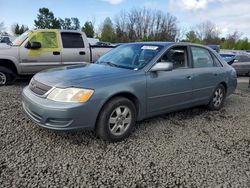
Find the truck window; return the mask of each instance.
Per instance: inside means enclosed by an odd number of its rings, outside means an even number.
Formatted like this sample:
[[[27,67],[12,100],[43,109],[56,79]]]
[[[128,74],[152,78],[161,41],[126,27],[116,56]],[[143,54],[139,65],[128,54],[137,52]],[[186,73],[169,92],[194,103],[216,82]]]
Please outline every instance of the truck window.
[[[84,48],[84,43],[82,37],[80,33],[71,33],[64,32],[62,33],[61,34],[63,46],[63,48]]]
[[[44,48],[58,48],[57,36],[55,32],[39,32],[33,36],[30,41],[31,42],[40,42],[43,49]]]

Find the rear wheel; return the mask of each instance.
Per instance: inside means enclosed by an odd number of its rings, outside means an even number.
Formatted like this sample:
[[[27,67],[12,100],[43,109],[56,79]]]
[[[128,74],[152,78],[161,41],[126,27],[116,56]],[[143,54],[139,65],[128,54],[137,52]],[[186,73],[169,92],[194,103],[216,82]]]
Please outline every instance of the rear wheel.
[[[105,105],[100,114],[97,122],[96,131],[97,134],[101,139],[113,142],[121,141],[129,136],[136,122],[136,109],[134,105],[129,99],[121,97],[118,97],[113,99]]]
[[[226,98],[226,94],[225,87],[221,84],[219,84],[214,91],[213,96],[210,101],[208,105],[208,109],[213,110],[219,110],[222,106],[224,102],[225,96]]]

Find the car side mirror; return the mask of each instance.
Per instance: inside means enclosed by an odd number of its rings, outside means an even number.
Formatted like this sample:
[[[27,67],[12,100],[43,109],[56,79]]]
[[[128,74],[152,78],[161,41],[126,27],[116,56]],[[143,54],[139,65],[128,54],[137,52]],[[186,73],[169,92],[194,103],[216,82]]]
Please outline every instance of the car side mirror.
[[[150,70],[151,72],[164,71],[172,71],[173,69],[173,63],[169,62],[159,62],[155,64]]]
[[[37,49],[41,48],[41,43],[39,42],[27,42],[25,46],[27,49]]]

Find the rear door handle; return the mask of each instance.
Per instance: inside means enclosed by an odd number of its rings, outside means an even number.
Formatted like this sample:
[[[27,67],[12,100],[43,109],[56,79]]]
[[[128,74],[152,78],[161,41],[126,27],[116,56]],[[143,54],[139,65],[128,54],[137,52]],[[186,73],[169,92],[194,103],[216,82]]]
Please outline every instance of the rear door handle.
[[[79,54],[80,55],[84,55],[87,54],[83,51],[80,51]]]
[[[60,52],[56,51],[55,52],[54,50],[53,55],[60,55]]]
[[[219,74],[215,73],[214,72],[214,76],[217,76]]]
[[[192,78],[192,76],[186,76],[187,79],[191,80]]]

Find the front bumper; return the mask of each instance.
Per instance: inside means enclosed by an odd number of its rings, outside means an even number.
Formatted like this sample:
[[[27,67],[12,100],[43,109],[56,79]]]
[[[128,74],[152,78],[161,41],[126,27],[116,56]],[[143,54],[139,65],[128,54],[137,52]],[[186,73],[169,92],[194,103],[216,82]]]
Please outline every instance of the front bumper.
[[[23,91],[22,96],[22,102],[23,108],[27,115],[36,123],[42,127],[54,130],[58,130],[67,131],[81,129],[88,129],[92,130],[95,128],[95,124],[98,114],[100,107],[100,102],[96,101],[90,101],[86,103],[68,103],[58,102],[39,97],[31,92],[27,86]]]

